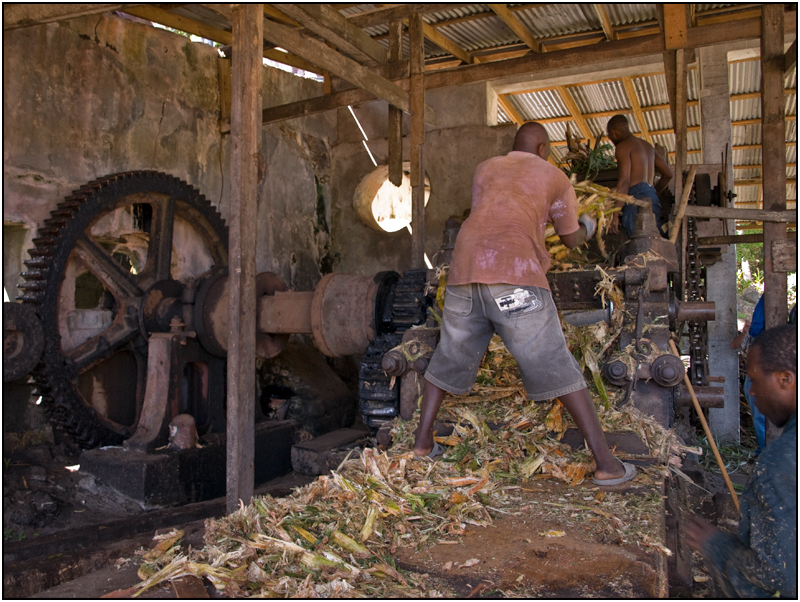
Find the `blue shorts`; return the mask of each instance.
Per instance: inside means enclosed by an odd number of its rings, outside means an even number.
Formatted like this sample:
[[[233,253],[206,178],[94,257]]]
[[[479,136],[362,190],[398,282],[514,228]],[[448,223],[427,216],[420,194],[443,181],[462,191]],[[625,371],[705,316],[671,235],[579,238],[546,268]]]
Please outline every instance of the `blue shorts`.
[[[645,182],[641,182],[629,188],[628,195],[638,199],[651,201],[653,213],[655,214],[657,227],[661,235],[664,236],[661,227],[663,223],[660,216],[661,212],[660,201],[656,192],[653,186]],[[627,204],[622,208],[620,220],[629,238],[632,237],[635,227],[635,222],[639,207],[632,204]]]
[[[537,287],[502,284],[447,285],[440,339],[425,375],[426,379],[443,390],[456,395],[464,395],[471,391],[482,359],[492,336],[496,331],[519,365],[521,376],[529,399],[536,401],[550,400],[588,387],[578,364],[568,349],[557,312],[549,290]]]

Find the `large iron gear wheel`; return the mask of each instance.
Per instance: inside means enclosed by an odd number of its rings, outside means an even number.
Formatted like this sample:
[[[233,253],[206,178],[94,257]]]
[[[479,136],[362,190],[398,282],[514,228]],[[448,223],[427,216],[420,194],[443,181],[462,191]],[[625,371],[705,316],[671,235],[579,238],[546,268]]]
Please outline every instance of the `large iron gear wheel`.
[[[147,377],[147,330],[154,329],[145,309],[153,291],[180,289],[214,266],[227,266],[227,228],[219,213],[197,190],[177,178],[155,171],[137,171],[110,175],[88,183],[65,198],[38,230],[23,279],[21,300],[33,308],[41,322],[44,333],[44,352],[32,375],[35,390],[52,421],[73,436],[83,448],[119,444],[135,432],[140,416]]]

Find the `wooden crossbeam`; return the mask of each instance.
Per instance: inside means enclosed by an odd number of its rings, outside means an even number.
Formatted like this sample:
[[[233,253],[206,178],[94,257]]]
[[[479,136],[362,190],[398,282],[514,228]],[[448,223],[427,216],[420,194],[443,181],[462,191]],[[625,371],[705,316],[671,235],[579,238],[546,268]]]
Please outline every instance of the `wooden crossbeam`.
[[[430,25],[422,21],[422,28],[424,37],[463,62],[469,64],[475,63],[474,57],[449,38],[437,31]]]
[[[761,169],[763,165],[759,164],[753,164],[751,165],[734,165],[733,168],[736,169]],[[786,167],[795,167],[796,169],[797,164],[796,162],[786,163]]]
[[[686,47],[688,42],[688,32],[689,24],[687,20],[687,5],[678,3],[677,4],[667,3],[663,5],[664,17],[664,35],[665,49],[672,50]]]
[[[225,45],[232,45],[232,36],[231,32],[206,25],[197,21],[170,12],[152,4],[125,7],[124,12],[146,20],[155,22],[168,27],[204,38]],[[271,48],[263,50],[263,56],[274,61],[321,75],[321,68],[297,56]]]
[[[568,110],[573,121],[575,122],[579,129],[582,137],[588,140],[589,144],[593,144],[592,134],[578,107],[570,93],[565,86],[556,86],[556,89],[562,101]]]
[[[604,5],[602,4],[592,4],[593,7],[601,24],[602,28],[607,40],[611,41],[617,39],[617,35],[611,22]]]
[[[56,3],[52,4],[40,3],[3,3],[3,29],[7,30],[75,18],[89,15],[121,10],[127,11],[136,4],[85,3]]]
[[[784,210],[778,210],[772,211],[748,209],[741,209],[711,206],[702,206],[690,205],[686,207],[685,216],[690,217],[732,219],[752,221],[758,221],[782,223],[793,223],[797,221],[797,215],[796,211]]]
[[[373,39],[360,28],[350,22],[332,5],[311,3],[295,4],[277,4],[281,11],[312,32],[326,40],[343,52],[351,56],[359,62],[369,64],[376,63],[384,65],[387,61],[387,51],[383,46]]]
[[[631,77],[625,76],[622,79],[624,88],[643,137],[648,143],[652,143],[652,141],[648,127],[638,99]]]
[[[524,123],[524,121],[517,111],[508,99],[507,95],[499,94],[498,97],[498,102],[501,106],[506,114],[510,117],[513,122],[518,125]]]
[[[535,52],[539,53],[544,52],[543,46],[534,37],[517,16],[513,14],[505,4],[488,4],[490,8],[525,44]]]
[[[757,178],[743,179],[733,181],[735,186],[748,186],[761,185],[763,180],[762,176]],[[787,184],[796,184],[798,179],[794,178],[787,178],[786,181]]]
[[[334,51],[322,42],[304,35],[297,31],[288,27],[269,20],[265,20],[264,27],[264,36],[273,43],[319,66],[333,74],[344,79],[407,112],[410,110],[409,99],[409,93],[397,85],[377,75],[357,62]]]

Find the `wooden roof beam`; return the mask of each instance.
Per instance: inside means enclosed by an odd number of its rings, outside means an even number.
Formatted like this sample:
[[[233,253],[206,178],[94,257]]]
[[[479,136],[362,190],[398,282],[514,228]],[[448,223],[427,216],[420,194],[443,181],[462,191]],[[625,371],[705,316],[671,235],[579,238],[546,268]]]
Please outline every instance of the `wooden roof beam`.
[[[170,12],[152,4],[126,7],[123,11],[134,16],[210,40],[225,45],[232,45],[232,32],[208,26],[196,21]],[[315,65],[294,55],[271,48],[264,50],[263,54],[265,58],[314,73],[322,75],[322,69]]]
[[[754,178],[735,180],[734,183],[735,186],[748,186],[761,185],[763,181],[762,177],[757,177],[759,178]],[[787,178],[786,181],[787,184],[796,184],[798,179],[794,178]]]
[[[577,125],[582,137],[586,139],[591,145],[594,141],[591,132],[578,107],[570,93],[565,86],[557,86],[556,89],[562,101],[569,112],[572,119]]]
[[[448,10],[454,10],[466,6],[473,6],[472,4],[450,3],[419,3],[413,4],[394,4],[359,13],[346,17],[348,21],[360,28],[367,28],[386,24],[396,20],[408,19],[410,15],[415,13],[426,14]]]
[[[604,33],[608,41],[618,39],[612,23],[603,4],[592,4],[593,7],[602,27]]]
[[[512,104],[510,102],[507,95],[499,94],[498,97],[498,102],[504,111],[515,124],[520,125],[525,122],[524,121]]]
[[[531,33],[519,19],[505,4],[488,4],[490,8],[525,44],[535,52],[540,53],[545,51],[541,43],[535,39]]]
[[[449,38],[440,33],[430,25],[423,21],[422,26],[423,36],[464,63],[472,65],[475,61],[474,57]]]
[[[648,143],[652,143],[651,136],[641,107],[634,87],[632,82],[632,78],[628,76],[624,76],[622,80],[625,91],[632,108],[635,117],[643,137]]]
[[[688,34],[689,24],[687,18],[687,4],[679,3],[676,4],[668,3],[663,4],[664,20],[664,41],[666,50],[673,50],[681,48],[686,48],[688,44]]]
[[[310,3],[301,4],[281,4],[277,5],[280,11],[292,18],[310,31],[326,40],[341,51],[351,56],[361,63],[370,64],[374,63],[383,64],[387,63],[387,50],[380,44],[374,40],[361,29],[350,22],[333,5]]]
[[[139,4],[80,3],[3,3],[3,30],[8,30],[64,20],[90,15],[120,10],[127,12],[129,8]]]
[[[379,76],[357,62],[334,51],[322,42],[302,34],[298,31],[265,18],[264,29],[264,37],[273,43],[328,71],[332,74],[342,78],[399,108],[406,112],[410,112],[409,93],[396,84]]]

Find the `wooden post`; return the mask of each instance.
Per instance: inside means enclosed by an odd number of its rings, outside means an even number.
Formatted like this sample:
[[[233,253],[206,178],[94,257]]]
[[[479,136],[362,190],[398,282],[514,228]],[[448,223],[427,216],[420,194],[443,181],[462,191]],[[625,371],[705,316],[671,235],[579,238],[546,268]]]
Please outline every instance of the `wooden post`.
[[[227,512],[234,512],[241,502],[249,503],[254,491],[254,410],[255,406],[256,266],[255,262],[258,170],[258,153],[261,134],[262,88],[263,4],[235,4],[232,10],[233,49],[232,56],[231,151],[231,176],[229,242],[229,289],[227,390]]]
[[[388,176],[391,183],[399,187],[402,182],[402,162],[403,158],[402,139],[402,131],[403,113],[401,109],[389,104],[388,109]],[[402,21],[398,20],[389,24],[389,60],[391,64],[402,60]]]
[[[774,211],[786,210],[786,161],[784,107],[784,4],[764,4],[762,8],[761,56],[762,156],[763,209]],[[765,329],[787,323],[787,274],[774,271],[772,252],[773,241],[786,239],[786,223],[763,222],[764,243],[762,249],[764,256],[764,297]],[[766,418],[766,443],[770,442],[779,436],[781,431],[770,420]]]
[[[411,133],[410,148],[411,164],[412,202],[412,269],[425,269],[424,256],[425,228],[424,183],[424,108],[425,100],[424,75],[424,42],[421,13],[413,13],[409,19],[410,79]]]
[[[762,160],[763,210],[782,211],[786,209],[786,161],[784,107],[784,8],[782,4],[765,4],[762,8],[761,67],[762,74],[761,91],[762,115]],[[770,328],[787,322],[787,286],[786,275],[773,270],[772,241],[786,239],[786,223],[764,222],[764,293],[765,327]]]

